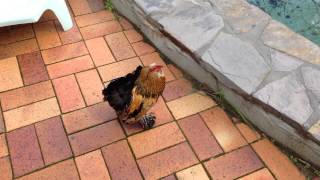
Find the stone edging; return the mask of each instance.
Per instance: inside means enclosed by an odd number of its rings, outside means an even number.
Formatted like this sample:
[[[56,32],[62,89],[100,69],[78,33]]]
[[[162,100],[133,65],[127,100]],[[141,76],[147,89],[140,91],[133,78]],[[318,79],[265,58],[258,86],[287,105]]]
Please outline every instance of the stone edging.
[[[320,64],[320,48],[305,38],[295,33],[282,24],[275,21],[268,15],[255,6],[251,5],[244,0],[119,0],[112,0],[118,11],[135,24],[154,44],[160,50],[176,64],[198,80],[208,85],[214,90],[222,90],[227,100],[247,116],[256,126],[269,135],[316,165],[320,166],[320,67],[316,64]]]

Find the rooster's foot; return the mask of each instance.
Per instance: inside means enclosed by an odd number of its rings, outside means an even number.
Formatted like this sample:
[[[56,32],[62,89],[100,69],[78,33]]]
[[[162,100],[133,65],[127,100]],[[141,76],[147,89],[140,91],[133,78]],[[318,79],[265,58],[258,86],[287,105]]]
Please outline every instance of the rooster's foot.
[[[155,123],[156,117],[153,113],[146,115],[142,117],[139,121],[140,125],[141,123],[142,128],[146,130],[151,128],[153,127]]]

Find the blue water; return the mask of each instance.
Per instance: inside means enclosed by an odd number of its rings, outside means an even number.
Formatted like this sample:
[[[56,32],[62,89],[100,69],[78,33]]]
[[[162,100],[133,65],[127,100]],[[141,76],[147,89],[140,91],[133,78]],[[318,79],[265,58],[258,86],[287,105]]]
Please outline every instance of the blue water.
[[[293,30],[298,33],[304,36],[320,46],[320,0],[247,0],[251,3],[259,7],[264,11],[270,15],[275,19],[285,24]]]

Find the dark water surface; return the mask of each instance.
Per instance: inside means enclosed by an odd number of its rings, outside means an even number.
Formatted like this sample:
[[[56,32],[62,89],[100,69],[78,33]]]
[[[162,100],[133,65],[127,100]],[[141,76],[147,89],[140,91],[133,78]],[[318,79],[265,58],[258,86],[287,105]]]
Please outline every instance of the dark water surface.
[[[247,0],[251,3],[259,7],[275,19],[285,24],[293,30],[298,33],[304,36],[310,40],[314,42],[320,46],[320,0]]]

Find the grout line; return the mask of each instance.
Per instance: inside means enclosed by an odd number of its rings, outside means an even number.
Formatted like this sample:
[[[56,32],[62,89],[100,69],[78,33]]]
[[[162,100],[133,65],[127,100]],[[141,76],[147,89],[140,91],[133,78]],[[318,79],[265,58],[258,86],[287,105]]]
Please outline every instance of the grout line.
[[[85,25],[80,27],[80,25],[79,27],[77,23],[77,27],[79,28],[79,32],[81,28],[86,28],[87,27],[96,25],[112,21],[117,21],[112,14],[113,18],[112,19],[104,20],[105,21],[100,21],[96,23]],[[80,15],[73,18],[76,19],[74,18],[84,16],[87,15],[91,15],[89,14],[84,14],[86,15]],[[97,12],[100,12],[105,11],[103,10],[99,11]],[[123,26],[122,28],[121,24],[120,25],[123,30]],[[120,23],[119,21],[118,22]]]
[[[143,180],[145,180],[145,178],[139,165],[137,160],[138,160],[135,155],[130,143],[129,142],[127,137],[126,140],[126,141],[129,148],[134,161],[135,161],[135,163],[139,172],[140,173]]]
[[[67,161],[73,159],[72,157],[65,159],[51,164],[47,166],[44,166],[40,168],[36,169],[32,171],[16,177],[12,176],[15,177],[12,179],[17,179],[17,178],[19,179],[23,177],[27,176],[31,174],[36,173],[45,169],[50,168],[53,166],[54,166],[65,161]]]
[[[79,178],[81,180],[80,172],[78,168],[77,164],[74,157],[72,159],[76,170]]]
[[[98,67],[102,67],[102,66],[110,64],[110,63],[99,66],[97,66],[94,60],[94,58],[93,58],[89,49],[86,42],[88,40],[85,40],[84,43],[90,57],[93,63],[94,68],[98,75],[100,80],[101,85],[102,83],[103,88],[105,88],[104,82],[102,76],[101,76],[99,71],[98,68]],[[83,39],[83,36],[81,32],[80,34]],[[108,47],[111,53],[112,53],[111,49]],[[104,89],[102,89],[100,93],[102,93],[102,90]],[[101,38],[105,39],[104,37]],[[107,46],[108,46],[108,45],[106,42]],[[114,58],[115,60],[115,57],[113,57]],[[113,56],[113,54],[111,55]],[[80,30],[79,31],[80,33]]]
[[[236,178],[235,179],[235,180],[239,180],[239,179],[252,174],[257,172],[266,168],[266,170],[267,168],[269,172],[269,169],[266,167],[262,167],[260,168],[259,168],[253,171],[249,172],[246,173]]]
[[[60,45],[55,47],[63,46],[64,45],[59,33],[56,25],[55,20],[52,21],[55,31],[56,32],[60,42]],[[54,48],[54,47],[53,46],[53,48]]]
[[[80,88],[80,84],[76,75],[77,74],[71,74],[73,75],[77,85],[78,89],[79,90],[85,106],[85,109],[88,105],[88,103],[87,103],[83,92],[82,91],[81,86]]]
[[[29,106],[33,104],[38,103],[43,101],[48,100],[55,97],[55,95],[51,96],[49,96],[42,99],[40,99],[36,101],[32,102],[17,106],[17,107],[6,109],[8,110],[6,110],[2,112],[7,112],[17,109],[24,107]]]
[[[2,106],[1,97],[0,100],[0,116],[3,118],[1,119],[3,124],[4,130],[3,134],[4,133],[7,133],[7,129],[5,121],[4,112]]]
[[[205,172],[209,178],[209,179],[213,180],[215,178],[211,177],[211,173],[210,175],[209,171],[204,164],[204,162],[200,162],[201,165]]]
[[[249,144],[250,147],[253,151],[264,166],[267,170],[268,168],[268,170],[275,179],[277,179],[275,175],[267,165],[265,162],[264,160],[263,162],[262,156],[261,158],[257,151],[253,148],[252,144]],[[260,141],[261,141],[265,139],[268,139],[269,141],[268,137],[266,137],[259,140]],[[284,155],[287,157],[287,156],[285,153]],[[295,164],[293,165],[297,167]],[[273,142],[272,144],[274,145]],[[291,160],[290,162],[292,163]]]
[[[4,46],[9,46],[14,44],[17,43],[24,41],[35,39],[36,39],[36,36],[34,32],[33,33],[33,37],[28,37],[28,38],[17,40],[19,41],[10,42],[6,44],[0,44]],[[32,27],[32,24],[31,25]]]
[[[49,79],[40,81],[36,83],[26,85],[18,87],[4,91],[0,92],[0,97],[3,93],[4,94],[8,92],[21,89],[35,85],[46,82],[46,81],[50,81],[50,77]],[[49,75],[48,76],[49,78]]]
[[[105,158],[103,153],[102,150],[103,147],[102,147],[100,148],[99,149],[99,150],[101,154],[103,161],[107,170],[110,180],[114,179],[112,177],[109,169],[110,169],[110,166],[109,168]],[[104,147],[106,147],[105,145]]]
[[[0,116],[2,116],[2,121],[4,122],[2,122],[4,126],[4,132],[1,134],[4,134],[5,142],[7,146],[8,155],[0,158],[1,159],[5,157],[8,157],[8,161],[10,162],[11,173],[11,177],[14,178],[13,167],[13,162],[12,164],[10,149],[12,148],[9,148],[9,142],[7,136],[8,134],[5,121],[3,111],[2,113],[1,100],[0,103]]]
[[[39,137],[36,126],[36,123],[32,124],[33,127],[35,132],[37,143],[38,144],[41,156],[41,157],[43,164],[44,168],[46,166],[46,162],[45,162],[43,153],[42,149],[43,147],[41,145]]]
[[[89,52],[88,52],[85,54],[77,55],[73,57],[68,58],[70,57],[61,60],[55,61],[57,62],[47,63],[45,62],[43,58],[43,60],[45,65],[48,66],[54,64],[55,64],[69,60],[70,60],[81,57],[85,56],[89,54]],[[50,50],[56,48],[62,48],[64,46],[69,46],[73,44],[80,44],[82,41],[84,44],[84,41],[83,40],[73,43],[68,44],[59,46],[49,49],[46,50]],[[42,50],[40,52],[42,56],[42,52],[45,50]]]
[[[117,143],[121,141],[126,140],[126,137],[124,137],[119,139],[118,139],[112,142],[107,143],[98,147],[94,147],[96,148],[88,151],[82,152],[76,155],[75,153],[73,157],[75,158],[95,151],[104,147]]]
[[[16,60],[18,67],[19,71],[22,82],[22,86],[21,86],[17,88],[21,88],[25,87],[26,84],[24,76],[22,70],[19,58],[20,55],[16,55],[15,58],[16,56]],[[29,52],[28,54],[30,54]],[[9,91],[8,89],[7,91]]]

